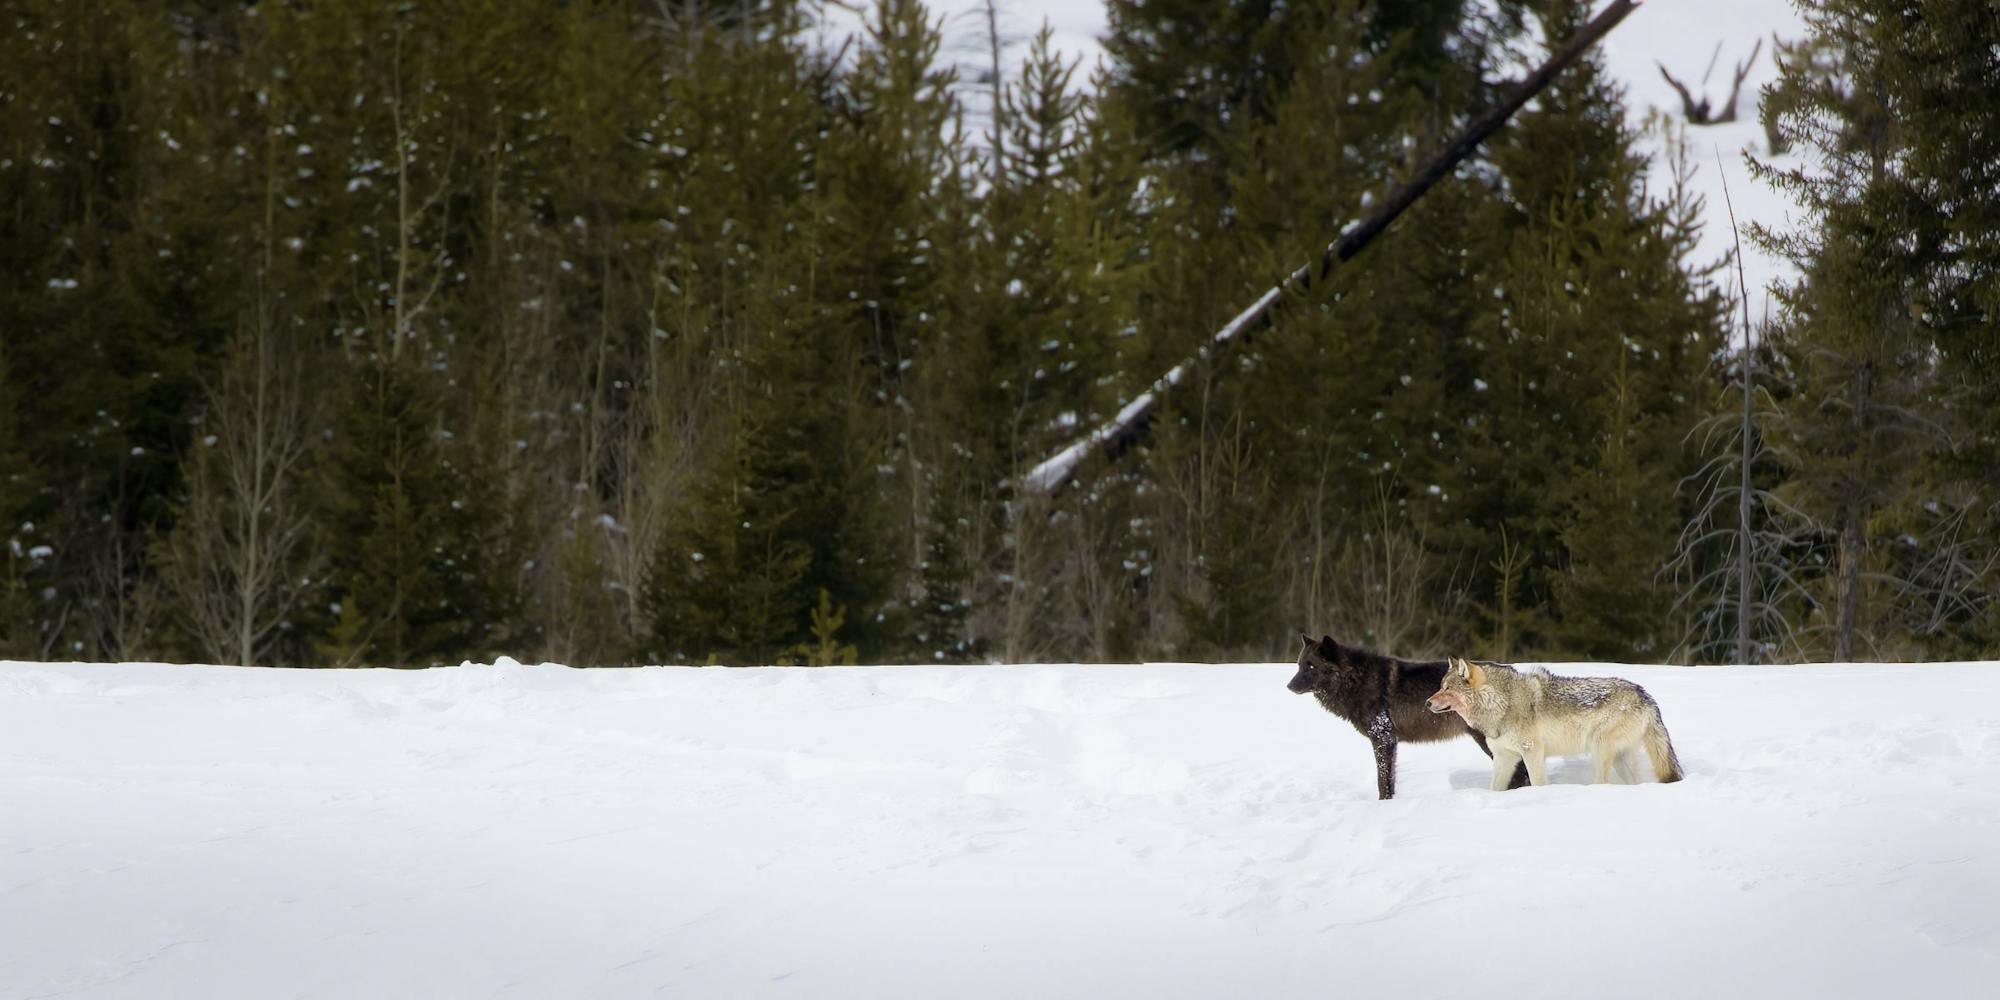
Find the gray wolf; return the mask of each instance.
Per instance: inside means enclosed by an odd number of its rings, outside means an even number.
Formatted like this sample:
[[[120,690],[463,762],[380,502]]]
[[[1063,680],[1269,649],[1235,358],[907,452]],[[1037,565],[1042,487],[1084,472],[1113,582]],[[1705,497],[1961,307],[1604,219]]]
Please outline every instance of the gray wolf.
[[[1411,661],[1342,645],[1327,635],[1316,641],[1301,633],[1302,646],[1297,672],[1287,686],[1293,693],[1313,693],[1324,709],[1347,721],[1369,739],[1374,750],[1379,799],[1393,798],[1397,749],[1400,742],[1436,742],[1469,735],[1489,757],[1495,757],[1482,733],[1455,717],[1430,714],[1423,710],[1427,696],[1438,689],[1448,671],[1446,661]],[[1517,756],[1510,768],[1516,771],[1507,787],[1520,787],[1530,777]]]
[[[1643,750],[1660,782],[1677,782],[1684,776],[1656,702],[1642,687],[1622,679],[1598,677],[1558,677],[1539,667],[1520,671],[1508,666],[1453,658],[1437,692],[1426,701],[1432,713],[1452,714],[1487,736],[1494,765],[1493,789],[1503,789],[1516,763],[1525,763],[1532,785],[1546,785],[1546,757],[1588,753],[1595,759],[1597,783],[1609,781],[1614,764],[1627,781],[1631,780],[1635,754]]]

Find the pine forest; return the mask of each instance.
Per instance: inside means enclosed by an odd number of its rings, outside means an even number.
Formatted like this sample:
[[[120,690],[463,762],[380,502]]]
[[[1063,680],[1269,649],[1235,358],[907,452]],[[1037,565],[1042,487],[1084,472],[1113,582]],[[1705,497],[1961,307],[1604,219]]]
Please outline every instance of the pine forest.
[[[850,33],[801,0],[4,0],[0,41],[0,658],[416,667],[506,655],[579,665],[1290,659],[1301,629],[1401,654],[1708,663],[2000,657],[2000,15],[1989,0],[1797,0],[1808,34],[1777,42],[1778,80],[1744,105],[1790,158],[1750,164],[1792,206],[1786,226],[1744,225],[1740,240],[1782,255],[1794,272],[1753,310],[1732,261],[1695,252],[1700,227],[1728,217],[1639,152],[1623,89],[1588,52],[1359,254],[1226,345],[1213,335],[1377,203],[1593,11],[1579,0],[1110,0],[1101,61],[1062,52],[1045,29],[971,69],[946,48],[944,17],[917,0],[858,4]],[[1028,473],[1116,415],[1174,370],[1143,425],[1045,488]]]

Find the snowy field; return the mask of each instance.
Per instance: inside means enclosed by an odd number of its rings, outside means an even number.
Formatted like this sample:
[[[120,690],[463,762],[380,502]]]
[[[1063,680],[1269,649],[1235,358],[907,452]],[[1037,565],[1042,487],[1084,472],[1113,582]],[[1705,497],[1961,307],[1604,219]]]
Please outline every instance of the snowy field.
[[[1990,996],[2000,970],[2000,664],[1762,668],[1557,667],[1559,673],[1614,672],[1642,682],[1657,696],[1690,777],[1678,785],[1588,786],[1584,761],[1564,761],[1549,788],[1489,793],[1485,760],[1470,742],[1404,748],[1399,800],[1376,802],[1366,741],[1285,685],[1290,665],[601,670],[511,664],[407,672],[0,663],[0,997],[35,997],[1342,997]]]

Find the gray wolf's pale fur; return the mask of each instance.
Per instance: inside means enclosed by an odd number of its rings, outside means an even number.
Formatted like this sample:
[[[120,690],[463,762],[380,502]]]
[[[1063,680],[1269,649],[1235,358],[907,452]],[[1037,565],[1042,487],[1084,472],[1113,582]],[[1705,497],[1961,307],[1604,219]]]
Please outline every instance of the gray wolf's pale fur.
[[[1473,729],[1484,734],[1492,752],[1494,790],[1504,790],[1517,762],[1525,762],[1531,785],[1546,785],[1546,757],[1590,754],[1596,763],[1596,783],[1608,782],[1614,765],[1628,783],[1632,778],[1632,757],[1643,750],[1659,782],[1675,782],[1684,776],[1655,700],[1641,687],[1623,679],[1599,677],[1558,677],[1541,668],[1518,670],[1502,664],[1481,664],[1453,657],[1438,692],[1426,701],[1433,713],[1455,712]]]

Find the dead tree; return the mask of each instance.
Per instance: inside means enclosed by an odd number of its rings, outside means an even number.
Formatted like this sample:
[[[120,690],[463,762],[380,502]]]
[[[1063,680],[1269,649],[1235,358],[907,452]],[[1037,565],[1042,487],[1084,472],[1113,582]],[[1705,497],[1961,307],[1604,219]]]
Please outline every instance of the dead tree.
[[[989,173],[996,187],[1001,181],[1004,168],[1005,103],[1004,99],[1005,85],[1001,67],[1002,41],[998,25],[999,15],[995,0],[983,0],[982,7],[976,12],[983,15],[990,57],[989,77],[987,81],[990,87],[992,159]]]
[[[1181,381],[1198,360],[1249,336],[1251,329],[1268,325],[1287,288],[1303,292],[1327,277],[1335,267],[1354,257],[1424,193],[1470,155],[1491,134],[1638,6],[1636,0],[1614,0],[1533,72],[1510,87],[1496,105],[1469,123],[1450,143],[1424,163],[1408,181],[1392,193],[1374,212],[1345,231],[1325,249],[1317,264],[1307,263],[1288,275],[1210,337],[1208,349],[1169,370],[1107,422],[1030,470],[1019,482],[1021,490],[1051,492],[1071,479],[1082,460],[1093,450],[1102,450],[1112,457],[1122,454],[1146,434],[1159,397]]]
[[[1655,62],[1662,75],[1679,96],[1683,104],[1684,115],[1691,125],[1710,125],[1734,122],[1737,118],[1737,109],[1742,86],[1761,51],[1762,38],[1758,38],[1748,59],[1736,66],[1728,99],[1719,112],[1713,111],[1705,91],[1699,99],[1692,96],[1689,89],[1674,77],[1662,63]],[[1719,42],[1699,85],[1705,88],[1722,46]]]
[[[1743,315],[1744,342],[1738,361],[1739,412],[1720,411],[1697,424],[1688,437],[1712,457],[1681,485],[1694,487],[1698,508],[1677,539],[1675,555],[1660,571],[1680,584],[1676,606],[1688,623],[1676,653],[1694,660],[1726,657],[1740,664],[1755,663],[1779,648],[1796,655],[1801,643],[1792,612],[1812,604],[1803,584],[1793,573],[1791,555],[1804,549],[1814,530],[1810,519],[1769,490],[1754,485],[1753,470],[1776,460],[1766,443],[1765,426],[1778,416],[1771,394],[1756,382],[1756,358],[1739,237],[1735,248]],[[1725,204],[1735,233],[1733,207],[1725,181]]]

